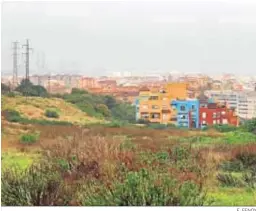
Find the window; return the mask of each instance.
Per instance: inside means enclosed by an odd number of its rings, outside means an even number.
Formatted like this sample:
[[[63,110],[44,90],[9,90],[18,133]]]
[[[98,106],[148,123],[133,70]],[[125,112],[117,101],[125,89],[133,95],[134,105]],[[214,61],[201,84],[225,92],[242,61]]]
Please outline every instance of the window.
[[[164,97],[163,99],[164,101],[168,100],[168,98]]]
[[[202,124],[205,125],[206,125],[206,121],[202,121]]]
[[[227,113],[224,111],[222,111],[221,114],[224,115]]]
[[[192,110],[195,110],[195,105],[192,105],[191,109],[192,107]]]
[[[216,124],[216,120],[213,120],[213,124]]]
[[[152,109],[159,109],[159,106],[157,105],[152,105]]]
[[[142,105],[143,110],[144,109],[148,109],[148,105]]]
[[[218,124],[220,124],[220,120],[218,118],[217,123]]]
[[[213,113],[213,118],[216,118],[217,116],[216,112]]]
[[[184,115],[179,116],[182,118],[180,119],[186,119],[186,116]]]
[[[228,124],[228,123],[227,119],[223,119],[222,122],[224,124]]]
[[[203,112],[202,114],[202,118],[204,118],[205,120],[206,116],[206,112]]]
[[[159,119],[160,118],[160,114],[158,113],[152,113],[151,116],[151,118],[155,119]]]
[[[185,106],[181,105],[183,106],[180,106],[180,110],[183,111],[184,111],[186,110]]]
[[[163,114],[163,119],[166,120],[168,119],[168,115],[167,114]]]
[[[149,114],[147,113],[141,113],[141,118],[145,118],[145,119],[149,118]]]

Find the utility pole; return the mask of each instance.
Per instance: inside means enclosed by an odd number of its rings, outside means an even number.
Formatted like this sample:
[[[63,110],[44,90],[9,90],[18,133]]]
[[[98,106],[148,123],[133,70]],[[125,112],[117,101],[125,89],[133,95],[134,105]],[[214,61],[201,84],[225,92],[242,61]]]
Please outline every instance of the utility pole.
[[[29,41],[27,38],[26,43],[26,44],[22,46],[25,47],[26,47],[26,52],[24,53],[26,56],[26,66],[25,64],[26,68],[26,77],[25,78],[28,82],[29,80],[29,51],[33,49],[29,47]]]
[[[16,87],[18,83],[18,41],[14,41],[16,42],[13,42],[13,76],[12,87],[14,90],[14,87]]]

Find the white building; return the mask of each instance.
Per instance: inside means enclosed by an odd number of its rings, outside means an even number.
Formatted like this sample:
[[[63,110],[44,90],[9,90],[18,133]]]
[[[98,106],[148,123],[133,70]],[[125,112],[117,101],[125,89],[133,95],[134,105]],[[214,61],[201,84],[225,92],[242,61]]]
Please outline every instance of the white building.
[[[222,103],[227,103],[227,105],[231,108],[235,109],[238,116],[242,118],[249,119],[256,117],[256,92],[254,91],[247,92],[243,91],[235,91],[227,90],[219,91],[211,90],[207,90],[206,92],[205,90],[205,95],[209,97],[214,99],[216,101]]]

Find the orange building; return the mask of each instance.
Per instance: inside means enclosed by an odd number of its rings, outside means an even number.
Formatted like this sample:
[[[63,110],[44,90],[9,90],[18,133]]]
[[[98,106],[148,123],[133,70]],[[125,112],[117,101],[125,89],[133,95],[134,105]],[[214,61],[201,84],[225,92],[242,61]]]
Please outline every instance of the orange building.
[[[99,87],[98,83],[97,82],[94,78],[88,77],[82,77],[79,81],[79,87],[82,89],[89,89]]]
[[[176,115],[171,106],[171,101],[175,99],[186,99],[187,97],[187,84],[185,83],[169,83],[164,86],[163,90],[158,90],[158,92],[149,90],[147,87],[143,87],[140,91],[138,99],[138,105],[136,105],[137,109],[136,114],[137,112],[136,118],[138,119],[142,119],[150,121],[148,122],[159,123],[172,123],[175,118]]]

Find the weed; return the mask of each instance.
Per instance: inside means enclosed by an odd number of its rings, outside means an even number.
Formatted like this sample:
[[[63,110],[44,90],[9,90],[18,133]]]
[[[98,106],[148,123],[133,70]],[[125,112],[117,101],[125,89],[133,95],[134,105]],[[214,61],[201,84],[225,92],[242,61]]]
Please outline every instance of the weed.
[[[40,134],[38,133],[34,133],[36,134],[23,134],[20,138],[20,142],[24,144],[30,144],[34,143],[38,141]]]

